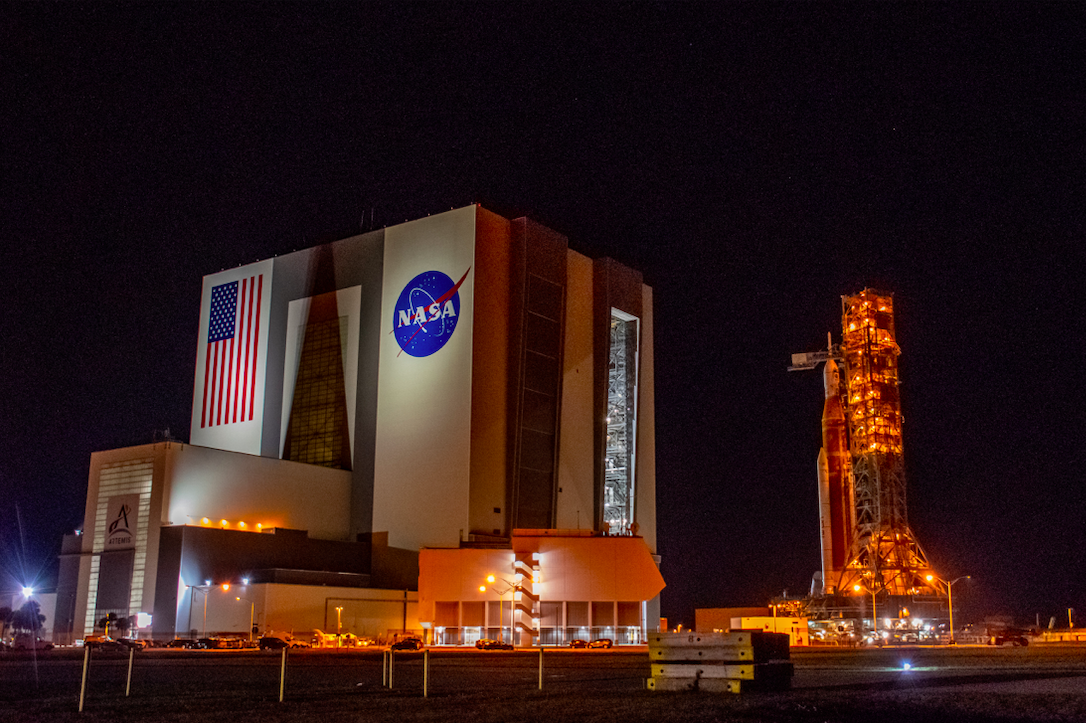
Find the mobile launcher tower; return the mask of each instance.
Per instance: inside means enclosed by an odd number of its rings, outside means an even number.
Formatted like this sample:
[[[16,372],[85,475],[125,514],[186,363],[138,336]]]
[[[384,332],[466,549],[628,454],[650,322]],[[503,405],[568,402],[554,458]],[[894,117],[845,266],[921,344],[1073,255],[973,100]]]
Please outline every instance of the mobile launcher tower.
[[[842,297],[842,344],[835,346],[830,338],[827,351],[793,355],[790,370],[813,369],[824,362],[825,400],[822,421],[823,447],[818,456],[818,476],[822,570],[816,577],[806,607],[811,617],[844,617],[849,609],[865,610],[870,600],[873,620],[877,603],[879,617],[893,619],[940,615],[948,586],[932,569],[908,522],[897,361],[900,351],[895,338],[892,294],[867,288],[856,295]]]

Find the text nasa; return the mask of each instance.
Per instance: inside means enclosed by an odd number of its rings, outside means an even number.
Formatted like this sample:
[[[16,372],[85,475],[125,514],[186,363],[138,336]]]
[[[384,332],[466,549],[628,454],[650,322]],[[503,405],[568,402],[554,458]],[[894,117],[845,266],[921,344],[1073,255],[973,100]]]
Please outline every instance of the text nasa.
[[[457,316],[452,300],[447,300],[443,307],[435,302],[427,307],[420,306],[415,309],[398,310],[398,328],[415,324],[423,325],[440,318],[453,317]]]

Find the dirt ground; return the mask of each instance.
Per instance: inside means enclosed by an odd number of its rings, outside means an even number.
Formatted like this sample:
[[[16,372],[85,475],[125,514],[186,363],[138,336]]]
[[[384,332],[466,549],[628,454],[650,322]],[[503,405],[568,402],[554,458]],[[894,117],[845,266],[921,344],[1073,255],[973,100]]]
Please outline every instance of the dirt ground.
[[[92,659],[83,714],[77,712],[82,661],[80,651],[53,651],[36,657],[0,657],[0,723],[31,721],[139,721],[296,723],[465,721],[484,723],[519,721],[627,723],[670,721],[778,721],[910,723],[929,721],[1086,721],[1086,647],[1022,649],[943,649],[907,648],[864,651],[803,651],[792,654],[796,670],[791,690],[774,693],[717,694],[701,692],[660,693],[645,689],[649,666],[645,649],[628,651],[547,651],[544,660],[544,690],[539,690],[539,656],[536,652],[434,651],[429,657],[428,697],[422,697],[424,656],[416,652],[397,657],[391,690],[383,685],[381,652],[354,653],[304,652],[289,655],[284,702],[278,702],[281,657],[276,653],[220,651],[143,651],[134,658],[131,696],[125,697],[129,659],[122,653]]]

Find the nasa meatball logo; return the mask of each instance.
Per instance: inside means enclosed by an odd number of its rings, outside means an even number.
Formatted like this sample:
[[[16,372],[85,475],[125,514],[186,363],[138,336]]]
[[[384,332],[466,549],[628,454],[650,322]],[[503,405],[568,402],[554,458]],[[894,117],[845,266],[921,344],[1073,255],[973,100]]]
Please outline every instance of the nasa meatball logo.
[[[427,357],[442,349],[455,331],[460,314],[460,305],[459,289],[470,271],[470,266],[457,283],[443,272],[433,270],[421,273],[408,282],[400,294],[394,311],[393,332],[402,352],[415,357]]]

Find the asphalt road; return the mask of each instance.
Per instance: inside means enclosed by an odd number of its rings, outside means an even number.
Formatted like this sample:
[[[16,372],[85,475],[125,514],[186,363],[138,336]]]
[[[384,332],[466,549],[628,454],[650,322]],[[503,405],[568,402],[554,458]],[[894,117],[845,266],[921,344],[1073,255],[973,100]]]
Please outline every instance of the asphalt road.
[[[1086,720],[1086,646],[1035,646],[1028,648],[920,648],[793,650],[795,670],[791,692],[726,696],[691,693],[653,693],[644,689],[650,670],[646,648],[583,651],[547,650],[544,655],[544,693],[539,693],[539,653],[435,649],[429,655],[428,699],[422,699],[424,654],[397,652],[391,691],[382,684],[382,652],[291,651],[288,655],[284,705],[278,702],[281,658],[279,652],[146,650],[134,654],[131,697],[125,698],[129,661],[126,653],[103,653],[92,656],[83,717],[76,714],[83,659],[78,649],[0,656],[0,721],[53,720],[283,720],[390,720],[402,722],[420,720],[616,720],[869,720],[872,714],[882,723],[894,720],[895,711],[908,711],[907,721],[937,720],[943,712],[958,720]]]

